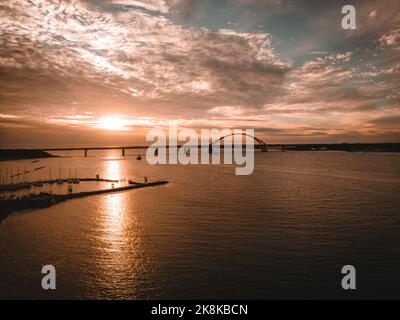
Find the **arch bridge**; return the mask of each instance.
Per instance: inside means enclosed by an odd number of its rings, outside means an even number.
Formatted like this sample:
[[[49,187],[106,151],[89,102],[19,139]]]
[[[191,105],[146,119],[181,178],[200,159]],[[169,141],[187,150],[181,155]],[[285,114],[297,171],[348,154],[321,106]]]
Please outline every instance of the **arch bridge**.
[[[263,141],[255,136],[250,135],[242,132],[243,133],[231,133],[231,134],[220,137],[220,138],[213,141],[209,144],[209,153],[211,153],[213,152],[213,148],[215,144],[222,141],[226,138],[232,136],[238,135],[251,137],[255,141],[258,143],[258,148],[261,149],[261,152],[268,152],[268,144]]]

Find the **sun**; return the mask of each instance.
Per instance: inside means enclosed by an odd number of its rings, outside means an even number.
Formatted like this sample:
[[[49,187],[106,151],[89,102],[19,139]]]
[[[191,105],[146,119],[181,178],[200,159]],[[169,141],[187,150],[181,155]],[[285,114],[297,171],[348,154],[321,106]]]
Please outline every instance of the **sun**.
[[[128,124],[129,126],[129,121],[120,117],[114,116],[104,116],[100,118],[99,118],[96,124],[98,128],[114,131],[128,131],[129,129]]]

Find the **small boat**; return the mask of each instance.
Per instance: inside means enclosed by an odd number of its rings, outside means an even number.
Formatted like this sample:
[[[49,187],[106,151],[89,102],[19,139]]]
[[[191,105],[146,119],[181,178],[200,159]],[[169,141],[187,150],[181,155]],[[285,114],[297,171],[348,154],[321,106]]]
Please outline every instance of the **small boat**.
[[[75,178],[72,179],[72,183],[75,184],[79,184],[80,182],[80,181],[77,177],[77,170],[75,167]]]
[[[35,182],[34,181],[33,186],[39,187],[42,187],[43,186],[43,182],[39,181]]]
[[[138,160],[142,160],[142,158],[140,154],[141,153],[139,153],[136,159]]]

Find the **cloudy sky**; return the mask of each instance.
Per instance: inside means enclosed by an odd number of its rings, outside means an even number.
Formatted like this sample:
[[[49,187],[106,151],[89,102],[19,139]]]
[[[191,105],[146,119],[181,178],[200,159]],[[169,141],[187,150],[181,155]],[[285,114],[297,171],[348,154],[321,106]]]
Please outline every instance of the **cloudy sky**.
[[[400,0],[325,1],[315,0],[8,0],[0,0],[0,147],[39,147],[93,145],[143,144],[147,129],[157,126],[166,126],[170,123],[193,128],[255,128],[256,135],[271,143],[328,142],[373,142],[400,141]],[[341,26],[341,7],[346,4],[355,5],[357,16],[357,29],[344,31]]]

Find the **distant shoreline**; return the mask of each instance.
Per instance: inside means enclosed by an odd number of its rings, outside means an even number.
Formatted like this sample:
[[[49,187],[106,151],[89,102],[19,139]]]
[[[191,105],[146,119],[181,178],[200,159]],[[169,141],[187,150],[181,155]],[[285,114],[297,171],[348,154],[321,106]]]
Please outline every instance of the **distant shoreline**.
[[[400,143],[342,143],[340,144],[272,144],[268,145],[269,148],[274,149],[280,149],[283,151],[334,151],[357,152],[392,152],[396,153],[400,152]]]
[[[286,151],[333,151],[356,152],[381,152],[400,153],[400,143],[342,143],[340,144],[268,144],[268,149]],[[20,160],[29,159],[52,158],[59,157],[61,156],[54,155],[47,152],[42,149],[0,149],[0,161]],[[146,149],[149,147],[143,146],[130,146],[125,149]],[[87,150],[96,149],[106,149],[109,147],[102,147],[98,148],[88,147]],[[255,148],[256,149],[260,148],[256,143]],[[115,149],[122,149],[125,147],[117,147]],[[178,144],[178,148],[183,147]],[[224,146],[222,143],[221,145],[222,149]],[[109,148],[114,150],[113,146]],[[81,147],[76,149],[81,150]],[[56,150],[60,150],[64,149],[62,148]],[[70,150],[67,147],[66,150]],[[86,148],[82,148],[83,151]]]
[[[20,160],[29,159],[51,158],[55,157],[59,157],[60,156],[53,155],[43,150],[35,149],[0,149],[0,161]]]

